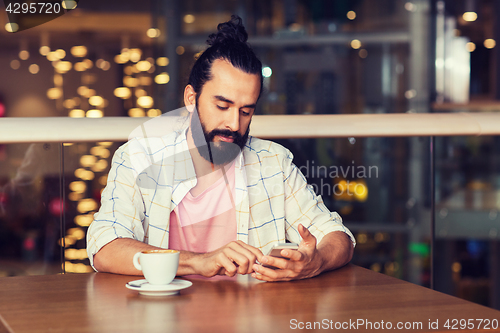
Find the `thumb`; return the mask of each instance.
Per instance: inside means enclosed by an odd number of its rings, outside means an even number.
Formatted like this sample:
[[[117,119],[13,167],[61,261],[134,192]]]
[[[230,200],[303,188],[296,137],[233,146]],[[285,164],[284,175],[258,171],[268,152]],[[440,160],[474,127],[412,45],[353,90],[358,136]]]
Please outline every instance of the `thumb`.
[[[298,230],[300,235],[302,238],[301,245],[314,246],[315,248],[316,244],[316,237],[305,227],[301,224],[299,224]]]

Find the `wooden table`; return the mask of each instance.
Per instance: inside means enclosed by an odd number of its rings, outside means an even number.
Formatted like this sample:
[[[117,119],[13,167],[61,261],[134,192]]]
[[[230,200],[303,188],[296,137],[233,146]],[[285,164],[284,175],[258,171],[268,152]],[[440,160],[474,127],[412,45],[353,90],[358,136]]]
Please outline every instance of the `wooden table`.
[[[125,288],[125,283],[138,277],[100,273],[0,278],[0,315],[5,327],[0,326],[0,332],[246,332],[279,332],[300,331],[317,321],[316,328],[344,330],[369,331],[383,331],[390,324],[395,332],[398,322],[412,328],[400,330],[407,332],[448,331],[444,326],[447,320],[452,327],[454,318],[459,323],[455,327],[460,328],[460,320],[471,319],[476,331],[480,322],[475,319],[489,319],[498,325],[500,311],[494,310],[352,265],[307,280],[281,283],[265,283],[243,277],[243,281],[191,279],[193,286],[182,291],[179,295],[160,297],[144,296]],[[429,329],[429,324],[438,321],[439,330]]]

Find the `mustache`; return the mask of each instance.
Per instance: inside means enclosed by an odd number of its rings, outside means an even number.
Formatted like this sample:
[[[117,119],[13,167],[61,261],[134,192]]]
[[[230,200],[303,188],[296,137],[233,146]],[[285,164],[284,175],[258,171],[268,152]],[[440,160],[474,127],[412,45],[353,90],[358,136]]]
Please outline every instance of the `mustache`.
[[[218,135],[232,138],[233,140],[237,140],[242,138],[242,135],[238,132],[234,132],[227,129],[213,129],[209,134],[209,139],[211,140],[216,136]]]

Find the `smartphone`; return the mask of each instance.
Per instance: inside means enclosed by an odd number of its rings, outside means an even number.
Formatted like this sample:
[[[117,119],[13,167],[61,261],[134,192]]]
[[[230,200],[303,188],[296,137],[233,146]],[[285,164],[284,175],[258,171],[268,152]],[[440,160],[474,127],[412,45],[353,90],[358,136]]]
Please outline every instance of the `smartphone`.
[[[282,257],[281,252],[281,250],[287,249],[292,250],[297,250],[299,246],[295,243],[279,243],[275,245],[274,245],[268,253],[267,255],[279,258],[289,259],[287,258]]]
[[[267,256],[271,256],[279,258],[281,258],[289,260],[289,258],[286,258],[281,255],[281,250],[285,249],[296,250],[299,248],[298,244],[294,243],[277,243],[279,244],[275,244],[267,254]],[[278,269],[279,268],[270,265],[264,264],[263,267],[274,269]]]

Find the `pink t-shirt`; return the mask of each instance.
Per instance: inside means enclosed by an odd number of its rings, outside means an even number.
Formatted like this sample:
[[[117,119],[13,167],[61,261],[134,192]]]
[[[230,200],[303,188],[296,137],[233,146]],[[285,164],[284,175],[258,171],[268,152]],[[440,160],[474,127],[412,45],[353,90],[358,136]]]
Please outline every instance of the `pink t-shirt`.
[[[172,249],[203,253],[213,251],[235,240],[237,231],[236,214],[234,206],[235,194],[235,164],[233,163],[226,173],[228,185],[223,176],[195,198],[189,191],[175,209],[171,213],[170,217],[169,240],[169,248]]]

